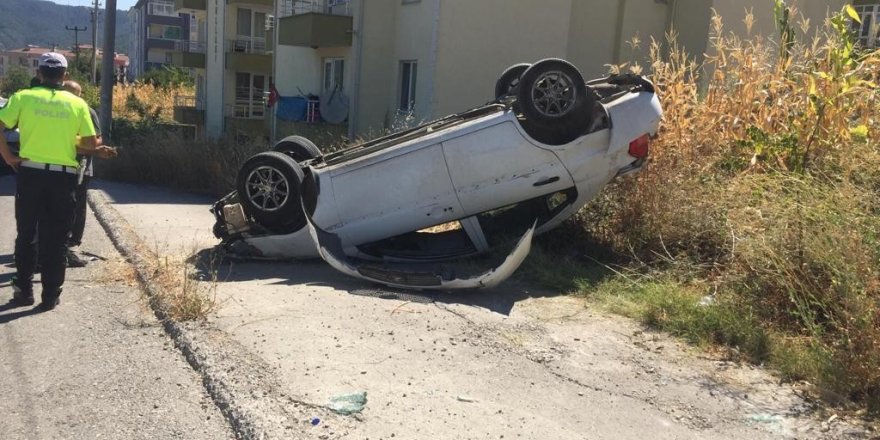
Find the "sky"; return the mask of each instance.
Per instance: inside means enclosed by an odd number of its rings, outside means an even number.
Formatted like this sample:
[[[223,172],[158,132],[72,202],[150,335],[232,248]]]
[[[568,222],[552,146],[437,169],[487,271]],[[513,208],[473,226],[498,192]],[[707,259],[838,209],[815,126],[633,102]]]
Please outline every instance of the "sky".
[[[82,6],[93,7],[93,0],[51,0],[55,3],[63,5],[78,6]],[[133,6],[136,2],[136,0],[117,0],[117,9],[126,11]],[[100,0],[101,8],[105,4],[105,0]]]

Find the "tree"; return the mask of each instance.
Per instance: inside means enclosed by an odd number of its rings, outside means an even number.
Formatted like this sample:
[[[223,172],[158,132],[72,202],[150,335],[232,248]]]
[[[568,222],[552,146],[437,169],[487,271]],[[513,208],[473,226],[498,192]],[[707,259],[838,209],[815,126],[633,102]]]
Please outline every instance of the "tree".
[[[32,76],[25,68],[21,66],[13,65],[6,71],[6,75],[0,81],[0,94],[7,97],[19,90],[24,89],[29,87]]]

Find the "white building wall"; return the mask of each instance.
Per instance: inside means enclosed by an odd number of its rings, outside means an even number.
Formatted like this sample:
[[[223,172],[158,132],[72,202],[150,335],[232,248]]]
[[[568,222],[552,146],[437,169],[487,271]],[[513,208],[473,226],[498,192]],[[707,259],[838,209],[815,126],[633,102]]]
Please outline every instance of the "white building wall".
[[[495,81],[506,68],[513,64],[524,62],[531,63],[544,58],[565,58],[567,51],[572,0],[542,0],[540,6],[529,1],[491,0],[443,0],[440,6],[439,40],[433,117],[438,117],[462,111],[485,103],[493,99]]]
[[[397,2],[394,36],[394,55],[389,61],[393,88],[387,104],[391,117],[395,118],[399,106],[401,82],[400,62],[414,60],[418,62],[417,66],[415,100],[415,107],[412,115],[416,122],[430,118],[433,110],[431,99],[431,80],[434,76],[431,66],[432,56],[432,31],[434,27],[434,16],[438,0],[424,0],[410,3]]]

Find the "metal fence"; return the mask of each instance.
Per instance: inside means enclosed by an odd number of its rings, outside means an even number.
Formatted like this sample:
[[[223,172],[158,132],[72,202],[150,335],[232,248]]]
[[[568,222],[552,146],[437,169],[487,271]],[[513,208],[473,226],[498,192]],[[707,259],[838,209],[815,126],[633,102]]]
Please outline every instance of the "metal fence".
[[[256,53],[260,54],[266,52],[266,41],[265,37],[259,37],[237,36],[236,38],[227,41],[227,51],[231,52],[252,53]]]
[[[263,119],[266,111],[263,103],[237,99],[233,104],[227,104],[225,108],[225,116],[230,117],[244,119]]]
[[[352,16],[352,11],[351,0],[281,0],[279,7],[279,12],[281,17],[285,17],[295,15],[309,13],[318,13],[336,15]]]
[[[184,40],[180,41],[175,41],[175,51],[181,52],[194,53],[206,53],[206,43],[202,41],[195,41]]]
[[[174,106],[177,107],[194,108],[200,110],[204,110],[204,104],[203,100],[196,96],[192,95],[174,95]]]

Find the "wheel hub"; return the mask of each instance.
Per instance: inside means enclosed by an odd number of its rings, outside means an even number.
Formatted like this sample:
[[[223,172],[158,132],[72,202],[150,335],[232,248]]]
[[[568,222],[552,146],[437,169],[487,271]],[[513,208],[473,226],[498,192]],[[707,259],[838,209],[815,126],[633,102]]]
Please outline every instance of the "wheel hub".
[[[531,95],[534,106],[537,111],[544,116],[556,118],[563,116],[568,113],[573,109],[576,102],[576,90],[574,86],[574,82],[569,75],[560,71],[550,71],[544,73],[535,81],[531,91]]]
[[[277,211],[287,203],[289,196],[289,184],[287,178],[278,170],[269,166],[260,166],[252,171],[248,176],[246,182],[246,196],[251,204],[267,212]]]

